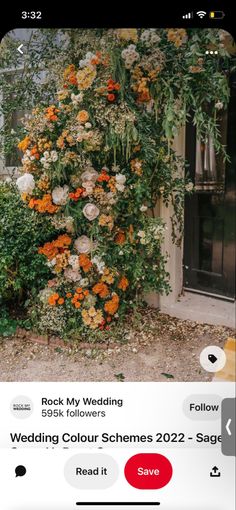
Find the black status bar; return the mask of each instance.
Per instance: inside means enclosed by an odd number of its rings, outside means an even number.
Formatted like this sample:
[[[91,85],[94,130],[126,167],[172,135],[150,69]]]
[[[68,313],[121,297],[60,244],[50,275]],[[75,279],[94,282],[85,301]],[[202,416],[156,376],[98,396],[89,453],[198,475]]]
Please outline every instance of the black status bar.
[[[207,28],[214,27],[234,30],[236,18],[235,7],[227,6],[225,2],[217,0],[209,2],[186,2],[173,6],[171,2],[164,5],[157,4],[154,9],[149,3],[141,9],[137,6],[130,6],[127,10],[127,2],[124,6],[121,1],[118,2],[115,9],[109,5],[98,3],[91,6],[85,3],[76,3],[64,6],[59,4],[53,5],[53,3],[49,5],[40,7],[38,2],[32,2],[12,8],[11,4],[4,6],[4,13],[1,17],[1,31],[5,30],[5,32],[15,28],[32,28],[36,27],[55,28],[84,28],[143,27],[154,27],[158,28],[179,27]],[[215,12],[215,16],[211,15]]]

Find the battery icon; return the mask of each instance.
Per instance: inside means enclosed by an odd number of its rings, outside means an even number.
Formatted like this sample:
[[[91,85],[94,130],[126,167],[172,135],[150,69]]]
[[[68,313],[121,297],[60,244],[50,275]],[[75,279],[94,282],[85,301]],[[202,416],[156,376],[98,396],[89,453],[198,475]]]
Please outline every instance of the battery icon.
[[[225,17],[225,13],[222,11],[211,11],[209,15],[210,19],[218,19],[216,20],[223,19]]]

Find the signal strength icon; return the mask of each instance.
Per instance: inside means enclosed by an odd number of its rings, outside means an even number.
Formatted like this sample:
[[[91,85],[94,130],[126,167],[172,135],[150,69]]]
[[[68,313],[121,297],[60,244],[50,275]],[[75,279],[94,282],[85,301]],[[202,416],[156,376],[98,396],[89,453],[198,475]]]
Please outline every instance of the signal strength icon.
[[[205,17],[207,13],[204,11],[199,11],[196,13],[197,15],[198,16],[201,18]]]
[[[190,12],[182,16],[183,19],[189,19],[193,18],[193,12]]]

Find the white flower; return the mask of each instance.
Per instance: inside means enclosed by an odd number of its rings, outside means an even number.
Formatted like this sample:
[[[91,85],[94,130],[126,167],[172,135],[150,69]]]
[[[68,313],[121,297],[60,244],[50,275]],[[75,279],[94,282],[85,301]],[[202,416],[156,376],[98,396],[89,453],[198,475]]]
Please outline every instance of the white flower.
[[[142,212],[146,212],[148,208],[148,207],[144,205],[143,204],[140,208],[141,213]]]
[[[87,181],[82,183],[82,187],[85,188],[86,192],[86,195],[91,195],[93,192],[95,185],[92,181]]]
[[[49,168],[51,162],[56,162],[58,159],[58,155],[57,151],[54,150],[50,152],[49,151],[45,151],[43,154],[43,156],[40,160],[44,167],[45,168]]]
[[[42,303],[46,305],[47,303],[48,305],[48,300],[52,293],[52,289],[47,287],[45,288],[39,292],[39,299]]]
[[[54,204],[59,205],[65,205],[67,201],[69,191],[69,187],[66,185],[62,186],[64,187],[58,186],[52,191],[52,197]]]
[[[142,230],[138,231],[137,235],[139,236],[137,237],[144,238],[145,236],[145,231],[140,231]]]
[[[67,232],[72,233],[74,232],[74,221],[73,217],[69,216],[67,217],[65,217],[64,221],[64,225],[67,231]]]
[[[79,261],[79,257],[76,255],[71,255],[68,260],[69,264],[71,265],[74,270],[77,269],[79,269],[80,265]]]
[[[144,43],[149,47],[154,44],[160,42],[160,38],[158,34],[156,33],[155,29],[148,29],[143,32],[140,39]]]
[[[52,162],[56,162],[58,159],[58,155],[56,151],[54,150],[52,150],[50,155]]]
[[[74,106],[75,106],[79,103],[82,102],[83,98],[83,94],[81,91],[80,93],[76,95],[77,94],[72,93],[71,96],[71,100]]]
[[[90,221],[92,221],[95,219],[96,219],[100,212],[98,208],[95,204],[91,203],[87,203],[84,207],[83,209],[83,213],[86,218]]]
[[[215,108],[218,110],[221,110],[222,109],[224,105],[223,102],[219,101],[215,104]]]
[[[23,193],[32,194],[33,190],[35,187],[35,183],[33,175],[29,173],[25,173],[25,174],[18,178],[16,182],[16,184],[20,192]]]
[[[113,205],[117,202],[117,198],[115,196],[113,192],[108,192],[107,194],[106,192],[106,197],[109,205]]]
[[[56,262],[56,258],[51,259],[53,260],[49,260],[46,262],[47,266],[51,268],[55,266],[57,261]]]
[[[81,279],[81,275],[78,270],[79,269],[74,269],[66,268],[64,272],[64,275],[67,280],[72,282],[76,282],[80,280]]]
[[[91,260],[91,262],[97,266],[97,269],[100,274],[104,274],[103,273],[105,266],[105,264],[99,256],[94,256]]]
[[[88,167],[88,169],[84,171],[81,175],[82,182],[89,181],[95,182],[98,177],[99,174],[98,173],[93,167]]]
[[[112,171],[115,172],[119,172],[120,170],[120,165],[117,165],[113,164],[112,167]]]
[[[92,242],[87,236],[83,235],[79,237],[78,237],[75,242],[74,244],[75,248],[78,253],[89,253],[93,248],[93,244]]]
[[[90,129],[92,126],[93,125],[89,122],[86,122],[85,124],[85,128]]]
[[[96,59],[96,54],[94,54],[91,52],[87,52],[85,58],[86,59],[81,59],[79,62],[79,67],[82,68],[87,67],[85,66],[91,65],[91,61],[94,59]]]
[[[125,186],[121,184],[116,184],[116,188],[118,191],[123,192],[125,188]]]
[[[137,53],[136,48],[137,47],[133,44],[132,44],[122,51],[121,55],[125,62],[125,66],[126,68],[130,68],[135,61],[139,60],[139,53]]]
[[[188,182],[190,183],[186,184],[185,188],[187,192],[191,192],[193,190],[194,186],[192,182]]]
[[[126,180],[126,176],[122,174],[118,173],[115,177],[116,181],[116,189],[119,191],[123,192],[125,188],[124,183],[125,185]]]
[[[83,288],[88,286],[89,285],[89,281],[88,278],[84,278],[80,280],[80,286],[83,287]]]
[[[126,176],[120,173],[118,173],[115,177],[117,183],[120,184],[124,184],[126,181]]]
[[[143,231],[139,231],[137,234],[139,238],[140,236],[140,243],[144,245],[148,243],[147,242],[145,235],[145,232]]]

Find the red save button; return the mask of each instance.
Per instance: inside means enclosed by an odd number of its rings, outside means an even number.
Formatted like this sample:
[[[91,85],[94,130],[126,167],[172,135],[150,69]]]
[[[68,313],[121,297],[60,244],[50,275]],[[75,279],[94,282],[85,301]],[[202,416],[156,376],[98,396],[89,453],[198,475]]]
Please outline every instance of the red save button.
[[[147,489],[151,490],[155,489],[159,489],[163,487],[168,484],[171,479],[173,471],[172,466],[169,460],[164,456],[160,454],[154,453],[148,453],[144,454],[138,454],[131,457],[126,463],[124,472],[126,479],[130,485],[138,489],[144,490]]]

